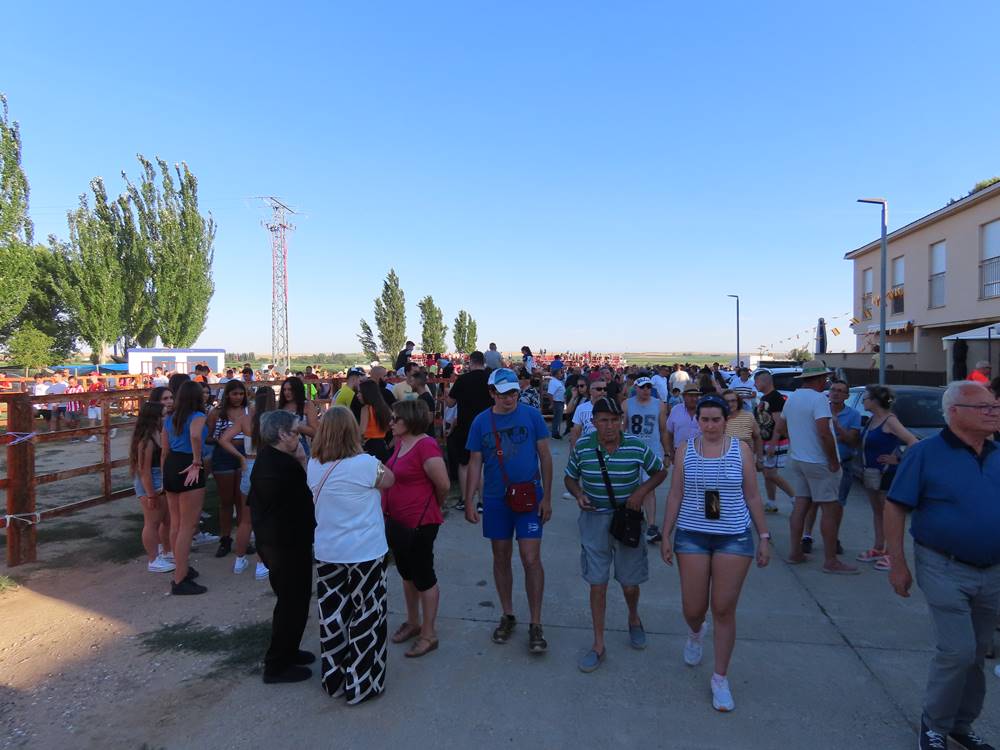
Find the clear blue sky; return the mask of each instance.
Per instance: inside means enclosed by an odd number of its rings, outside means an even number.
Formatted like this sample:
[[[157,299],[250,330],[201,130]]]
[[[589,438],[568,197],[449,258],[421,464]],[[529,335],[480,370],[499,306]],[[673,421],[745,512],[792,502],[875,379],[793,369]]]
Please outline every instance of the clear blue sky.
[[[118,193],[121,169],[137,174],[136,152],[188,163],[200,180],[201,205],[217,219],[215,295],[201,345],[265,352],[270,348],[270,248],[257,195],[273,194],[302,211],[290,241],[290,340],[294,352],[357,351],[358,318],[372,318],[372,302],[390,265],[396,268],[407,295],[409,335],[419,341],[418,298],[431,292],[450,322],[462,306],[479,321],[480,345],[559,349],[732,351],[735,346],[733,293],[742,295],[743,350],[777,341],[851,309],[851,275],[843,253],[876,237],[877,208],[854,203],[859,196],[884,195],[890,199],[890,229],[909,222],[1000,171],[997,37],[1000,9],[996,3],[735,3],[460,2],[404,3],[200,3],[87,5],[68,3],[22,3],[5,9],[0,84],[22,129],[36,233],[67,235],[65,213],[98,174]],[[830,348],[853,350],[853,336],[842,334]]]

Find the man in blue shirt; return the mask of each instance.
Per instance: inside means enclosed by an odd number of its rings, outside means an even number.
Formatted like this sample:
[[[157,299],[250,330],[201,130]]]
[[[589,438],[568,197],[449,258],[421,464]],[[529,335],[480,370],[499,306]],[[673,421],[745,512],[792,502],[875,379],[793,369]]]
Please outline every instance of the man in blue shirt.
[[[539,410],[518,403],[520,391],[517,375],[509,368],[501,368],[490,374],[487,384],[495,405],[477,415],[470,426],[466,446],[470,456],[466,476],[465,498],[472,498],[478,486],[481,472],[483,477],[482,505],[484,537],[491,539],[495,583],[503,610],[501,621],[491,637],[496,644],[508,642],[516,624],[512,597],[513,577],[511,567],[514,535],[516,531],[530,612],[529,649],[532,653],[543,653],[547,647],[541,624],[541,608],[544,585],[544,572],[540,557],[542,526],[551,516],[552,458],[548,443],[548,428]],[[535,484],[536,504],[534,509],[517,513],[508,506],[506,496],[511,485],[531,482]],[[465,504],[465,519],[474,524],[479,522],[479,514],[472,502]]]
[[[889,581],[897,594],[907,598],[913,580],[904,555],[903,543],[906,514],[910,512],[917,582],[926,598],[937,639],[937,650],[931,665],[922,714],[919,748],[946,748],[948,739],[964,749],[990,750],[991,746],[975,734],[971,726],[982,710],[985,693],[984,658],[992,643],[993,632],[1000,609],[1000,451],[991,436],[1000,428],[1000,404],[986,387],[969,381],[957,381],[947,387],[941,402],[947,425],[941,433],[908,448],[888,493],[884,514],[887,552],[891,562]]]

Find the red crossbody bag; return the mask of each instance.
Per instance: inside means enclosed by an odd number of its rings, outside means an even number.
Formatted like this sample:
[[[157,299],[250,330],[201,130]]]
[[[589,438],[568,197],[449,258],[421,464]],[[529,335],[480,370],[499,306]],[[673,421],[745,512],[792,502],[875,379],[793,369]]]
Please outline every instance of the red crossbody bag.
[[[492,408],[490,414],[492,429],[494,435],[497,457],[505,488],[504,502],[513,512],[523,513],[535,510],[537,503],[536,485],[534,481],[511,483],[505,469],[503,461],[503,450],[500,435],[497,429]]]

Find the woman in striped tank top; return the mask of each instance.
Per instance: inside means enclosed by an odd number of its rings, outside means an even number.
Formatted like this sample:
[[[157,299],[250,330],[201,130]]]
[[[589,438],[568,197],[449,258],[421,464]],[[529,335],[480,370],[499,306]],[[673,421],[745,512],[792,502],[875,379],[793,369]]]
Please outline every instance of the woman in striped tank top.
[[[695,411],[701,435],[677,450],[684,458],[676,462],[663,523],[662,558],[670,566],[676,551],[681,582],[683,614],[690,630],[684,650],[685,664],[696,667],[702,660],[705,618],[710,602],[713,616],[715,668],[711,681],[714,709],[725,712],[735,708],[726,674],[735,642],[735,614],[741,589],[755,552],[749,527],[752,519],[761,541],[756,552],[757,567],[767,566],[770,555],[770,538],[760,497],[752,453],[745,443],[725,434],[729,407],[718,395],[706,395],[699,400]],[[676,537],[670,539],[676,525]]]

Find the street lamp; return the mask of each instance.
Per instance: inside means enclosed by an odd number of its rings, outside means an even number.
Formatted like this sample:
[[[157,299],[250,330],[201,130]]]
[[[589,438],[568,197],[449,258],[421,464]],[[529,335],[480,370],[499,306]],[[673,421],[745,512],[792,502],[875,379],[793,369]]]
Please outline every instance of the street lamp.
[[[736,300],[736,369],[738,369],[740,365],[740,300],[738,295],[732,294],[727,295],[727,296]]]
[[[881,205],[881,233],[880,284],[880,325],[879,348],[879,385],[885,385],[886,377],[886,310],[887,306],[886,293],[887,259],[887,200],[883,198],[869,198],[865,199],[858,199],[858,203],[876,204]]]

